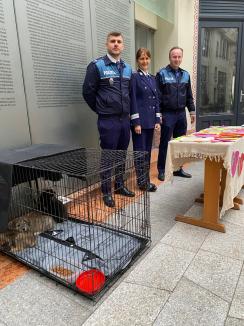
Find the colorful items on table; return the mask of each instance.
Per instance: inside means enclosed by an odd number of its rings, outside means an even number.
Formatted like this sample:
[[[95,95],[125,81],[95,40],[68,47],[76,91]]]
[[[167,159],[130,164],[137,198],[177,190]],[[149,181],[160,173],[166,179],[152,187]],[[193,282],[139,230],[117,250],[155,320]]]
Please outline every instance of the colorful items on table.
[[[236,173],[237,168],[239,160],[239,156],[240,152],[238,151],[233,151],[232,155],[231,164],[231,173],[232,177],[234,177]]]
[[[224,142],[233,142],[240,138],[244,137],[244,127],[228,126],[214,126],[194,133],[190,135],[184,136],[175,139],[181,142],[209,142],[213,143]]]

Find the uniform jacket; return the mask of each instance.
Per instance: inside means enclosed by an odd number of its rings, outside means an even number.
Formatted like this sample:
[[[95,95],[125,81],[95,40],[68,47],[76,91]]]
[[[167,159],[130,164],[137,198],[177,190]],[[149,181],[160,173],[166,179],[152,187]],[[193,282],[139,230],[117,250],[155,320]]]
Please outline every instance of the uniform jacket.
[[[131,115],[131,123],[133,126],[140,125],[144,129],[149,129],[154,128],[156,123],[160,123],[159,101],[157,92],[156,83],[155,77],[151,75],[147,76],[139,70],[132,74],[130,89],[131,105],[130,113]]]
[[[159,93],[160,106],[161,112],[179,110],[183,110],[186,106],[190,112],[195,111],[195,107],[192,94],[190,77],[188,72],[180,68],[179,69],[180,76],[178,80],[177,80],[174,69],[172,69],[169,64],[167,67],[163,68],[157,73],[156,78],[157,86]]]
[[[92,110],[101,115],[128,115],[130,111],[129,84],[132,72],[131,66],[121,60],[121,74],[115,62],[113,63],[106,55],[95,60],[88,65],[83,87],[83,97]]]

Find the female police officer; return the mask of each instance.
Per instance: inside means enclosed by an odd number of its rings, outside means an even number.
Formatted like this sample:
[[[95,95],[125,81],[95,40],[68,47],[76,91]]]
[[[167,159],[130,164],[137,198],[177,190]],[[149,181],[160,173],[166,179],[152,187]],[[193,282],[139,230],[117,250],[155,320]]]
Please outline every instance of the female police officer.
[[[148,153],[147,160],[148,167],[150,167],[151,152],[154,129],[160,130],[160,120],[159,103],[157,94],[155,77],[148,73],[148,70],[151,59],[151,55],[149,50],[145,48],[139,48],[136,55],[136,59],[138,66],[138,71],[132,74],[130,90],[131,102],[131,108],[130,112],[131,116],[132,133],[133,147],[134,151],[145,151]],[[157,191],[157,186],[150,182],[149,173],[143,168],[144,162],[140,162],[135,159],[135,164],[137,176],[137,182],[140,189],[152,192]]]

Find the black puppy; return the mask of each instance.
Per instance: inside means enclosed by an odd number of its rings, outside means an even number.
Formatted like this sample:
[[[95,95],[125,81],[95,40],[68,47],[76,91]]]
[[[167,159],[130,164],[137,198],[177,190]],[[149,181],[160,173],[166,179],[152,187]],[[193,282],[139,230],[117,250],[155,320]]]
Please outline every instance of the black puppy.
[[[68,214],[67,210],[65,206],[56,196],[56,194],[53,189],[44,189],[39,196],[37,201],[38,209],[47,214],[52,215],[56,223],[61,223],[65,220],[67,220]]]

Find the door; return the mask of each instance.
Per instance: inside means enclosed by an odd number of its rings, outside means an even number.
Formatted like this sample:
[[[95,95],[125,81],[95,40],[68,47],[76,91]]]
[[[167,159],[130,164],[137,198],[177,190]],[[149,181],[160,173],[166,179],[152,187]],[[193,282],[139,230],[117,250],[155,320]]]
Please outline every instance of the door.
[[[243,23],[239,22],[227,22],[221,21],[217,22],[209,21],[200,21],[199,38],[198,75],[197,110],[197,129],[207,128],[211,125],[235,125],[244,123],[244,82],[243,73],[244,65],[241,51],[243,39]]]
[[[244,123],[244,54],[242,50],[240,69],[240,73],[239,92],[237,95],[238,106],[237,125],[243,125]],[[242,48],[244,45],[244,22],[243,24],[242,43]]]

